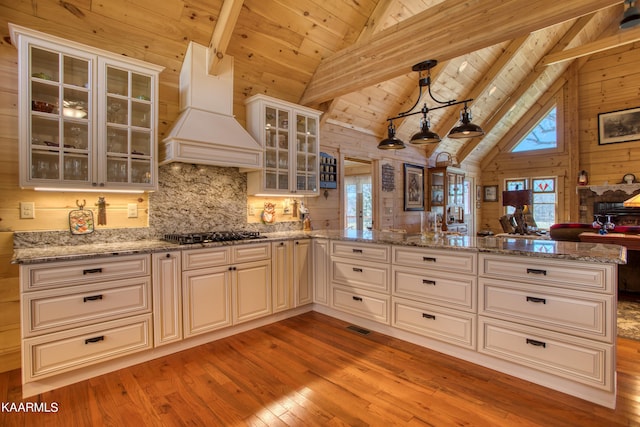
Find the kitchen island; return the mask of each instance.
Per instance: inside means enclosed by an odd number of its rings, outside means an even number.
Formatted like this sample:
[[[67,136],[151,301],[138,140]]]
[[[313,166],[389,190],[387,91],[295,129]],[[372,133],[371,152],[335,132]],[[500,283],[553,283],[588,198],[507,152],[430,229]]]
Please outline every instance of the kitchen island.
[[[608,244],[449,235],[433,238],[400,233],[333,231],[265,233],[260,240],[179,245],[158,240],[90,244],[79,247],[16,248],[14,262],[20,264],[23,329],[23,393],[27,396],[254,328],[311,310],[315,310],[352,323],[355,331],[366,333],[374,330],[610,407],[615,406],[616,310],[617,265],[626,261],[626,248]]]

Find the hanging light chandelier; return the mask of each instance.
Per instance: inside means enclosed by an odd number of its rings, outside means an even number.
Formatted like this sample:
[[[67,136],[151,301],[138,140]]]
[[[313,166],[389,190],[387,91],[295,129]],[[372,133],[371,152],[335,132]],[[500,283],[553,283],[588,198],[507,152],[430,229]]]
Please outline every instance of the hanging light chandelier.
[[[452,129],[447,136],[450,138],[469,138],[485,135],[481,127],[471,122],[472,118],[468,105],[473,99],[441,101],[435,98],[431,91],[431,81],[430,70],[437,65],[437,60],[426,60],[413,66],[412,70],[419,73],[418,83],[420,90],[418,98],[415,103],[409,110],[399,113],[397,116],[386,119],[389,123],[388,130],[388,137],[382,140],[378,145],[378,149],[401,149],[405,148],[404,142],[395,136],[395,128],[393,121],[399,119],[419,114],[422,114],[420,125],[420,131],[412,136],[410,142],[415,145],[421,145],[434,143],[438,143],[442,140],[437,133],[430,130],[430,122],[428,116],[429,111],[456,105],[464,104],[460,117],[460,124]],[[440,105],[431,108],[428,108],[426,102],[420,110],[413,111],[422,99],[424,87],[427,87],[427,92],[432,100]],[[426,70],[426,76],[422,75]]]
[[[637,0],[626,0],[623,2],[629,6],[624,12],[623,17],[619,25],[620,29],[624,29],[633,27],[640,24],[640,12],[636,6]]]

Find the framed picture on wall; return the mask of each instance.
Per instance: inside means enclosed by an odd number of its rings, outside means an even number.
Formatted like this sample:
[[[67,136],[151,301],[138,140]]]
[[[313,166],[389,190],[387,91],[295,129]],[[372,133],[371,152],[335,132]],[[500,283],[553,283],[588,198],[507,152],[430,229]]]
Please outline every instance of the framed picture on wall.
[[[424,167],[404,163],[404,211],[424,211]]]
[[[484,196],[483,201],[486,202],[497,202],[498,200],[498,186],[496,185],[487,185],[489,186],[484,186]]]
[[[599,145],[601,145],[640,140],[640,107],[598,114],[598,127]]]

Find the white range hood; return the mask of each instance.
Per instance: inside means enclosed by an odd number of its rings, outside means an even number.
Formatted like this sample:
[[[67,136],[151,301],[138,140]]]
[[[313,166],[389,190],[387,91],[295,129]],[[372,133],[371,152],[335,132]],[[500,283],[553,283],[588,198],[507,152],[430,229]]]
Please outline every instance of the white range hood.
[[[218,76],[209,75],[207,69],[207,48],[190,41],[180,74],[180,104],[181,112],[167,137],[162,141],[160,150],[160,164],[175,162],[256,169],[262,168],[263,148],[233,117],[233,57],[225,56]]]

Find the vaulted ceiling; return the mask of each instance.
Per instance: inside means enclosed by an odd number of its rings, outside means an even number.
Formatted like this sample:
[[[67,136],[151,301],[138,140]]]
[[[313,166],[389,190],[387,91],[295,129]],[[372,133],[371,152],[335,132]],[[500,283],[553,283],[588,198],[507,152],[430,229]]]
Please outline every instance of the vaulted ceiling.
[[[433,58],[439,63],[431,72],[433,95],[441,100],[472,98],[473,121],[485,128],[486,136],[467,141],[444,138],[440,144],[425,147],[425,155],[433,160],[437,152],[448,151],[469,165],[478,165],[497,147],[508,131],[532,109],[539,109],[542,95],[561,86],[563,74],[570,64],[603,49],[640,40],[640,28],[618,30],[623,11],[623,0],[185,0],[75,0],[55,2],[40,0],[0,0],[0,19],[115,52],[145,60],[167,67],[161,76],[161,131],[168,129],[178,113],[178,75],[189,40],[211,47],[212,53],[211,74],[216,73],[216,58],[231,54],[235,61],[235,113],[242,117],[245,98],[258,92],[324,110],[322,121],[384,138],[387,132],[387,119],[412,106],[418,97],[418,74],[410,70],[412,65]],[[431,111],[432,129],[444,136],[457,123],[459,106]],[[420,114],[395,122],[398,136],[406,142],[419,128]],[[436,105],[428,98],[423,98],[430,108]]]

